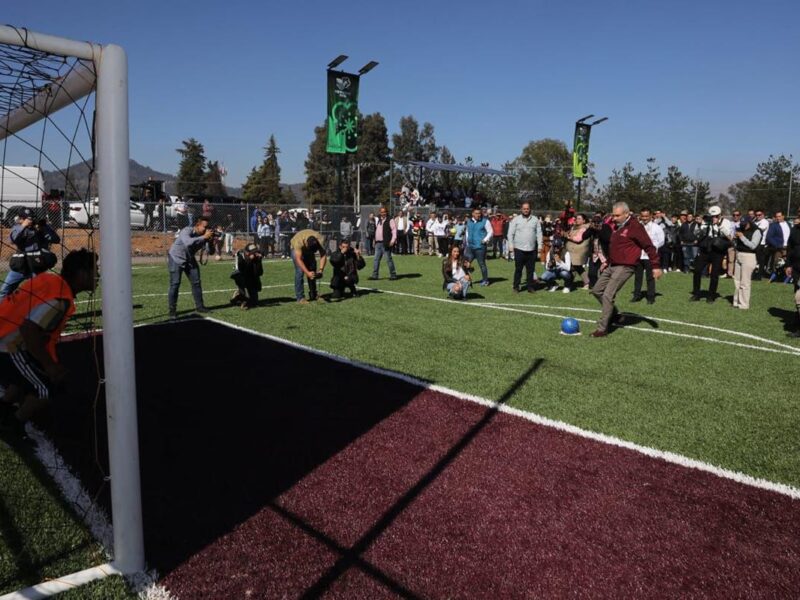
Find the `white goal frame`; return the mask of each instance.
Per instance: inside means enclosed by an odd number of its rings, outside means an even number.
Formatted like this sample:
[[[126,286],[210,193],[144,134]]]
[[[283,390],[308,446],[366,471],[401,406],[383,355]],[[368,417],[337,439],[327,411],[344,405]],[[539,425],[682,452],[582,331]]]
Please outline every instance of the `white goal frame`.
[[[8,26],[0,26],[0,43],[29,48],[56,55],[93,62],[94,72],[82,64],[23,104],[0,117],[0,141],[96,90],[95,147],[102,237],[102,255],[100,264],[102,275],[103,352],[113,530],[113,558],[111,562],[40,584],[3,597],[28,599],[45,597],[112,574],[132,575],[143,571],[145,566],[141,508],[138,431],[134,359],[129,187],[128,71],[126,52],[119,46],[75,41]]]

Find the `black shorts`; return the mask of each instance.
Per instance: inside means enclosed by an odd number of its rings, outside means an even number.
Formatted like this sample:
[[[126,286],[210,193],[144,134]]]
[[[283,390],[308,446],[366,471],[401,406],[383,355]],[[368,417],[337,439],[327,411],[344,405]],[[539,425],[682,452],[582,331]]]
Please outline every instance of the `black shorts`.
[[[55,387],[37,361],[29,353],[22,351],[12,354],[0,352],[0,384],[6,387],[16,385],[22,388],[23,394],[34,393],[41,399],[52,398]]]

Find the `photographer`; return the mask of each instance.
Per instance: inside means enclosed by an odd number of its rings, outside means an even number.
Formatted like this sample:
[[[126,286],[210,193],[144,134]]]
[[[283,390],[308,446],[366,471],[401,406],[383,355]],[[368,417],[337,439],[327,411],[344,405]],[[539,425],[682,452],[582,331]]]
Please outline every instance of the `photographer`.
[[[722,268],[722,263],[730,246],[731,230],[730,221],[721,217],[721,209],[717,206],[713,206],[708,209],[708,213],[703,219],[703,223],[698,230],[698,245],[699,251],[695,260],[693,278],[693,287],[690,301],[698,301],[700,297],[701,278],[705,273],[709,265],[711,266],[710,279],[707,302],[712,303],[716,300],[718,283]]]
[[[169,319],[175,319],[177,315],[177,303],[182,273],[185,273],[191,284],[193,297],[197,313],[209,313],[203,301],[199,267],[196,254],[213,236],[213,232],[209,228],[209,216],[199,216],[193,226],[188,226],[180,230],[168,253],[168,266],[170,277],[170,282],[168,296]]]
[[[318,297],[317,282],[322,276],[327,259],[324,240],[321,234],[311,229],[306,229],[296,232],[290,242],[295,269],[295,291],[297,302],[301,304],[307,304],[311,301],[321,301],[322,299]],[[303,281],[304,277],[308,279],[309,299],[305,298],[304,286]],[[316,254],[320,255],[319,271],[317,271]]]
[[[352,296],[356,298],[357,294],[356,284],[359,282],[358,270],[365,268],[365,262],[359,250],[352,247],[349,239],[342,239],[339,244],[339,248],[331,255],[330,260],[333,270],[332,278],[330,284],[333,291],[332,297],[335,301],[343,298],[345,288],[350,289]]]
[[[262,255],[255,243],[248,243],[245,248],[236,253],[233,272],[231,276],[238,288],[230,302],[237,304],[244,310],[255,307],[258,302],[258,292],[262,290],[261,277],[263,273]]]
[[[34,221],[34,213],[29,209],[24,209],[20,216],[20,221],[11,228],[10,238],[18,250],[11,257],[9,261],[9,271],[0,291],[0,300],[14,291],[24,280],[53,268],[57,262],[57,258],[55,254],[49,251],[50,244],[60,242],[58,235],[49,227],[44,219]]]
[[[800,226],[796,225],[791,229],[787,243],[787,262],[786,275],[792,277],[794,281],[794,299],[796,311],[795,322],[793,331],[789,332],[787,336],[793,338],[800,338]]]

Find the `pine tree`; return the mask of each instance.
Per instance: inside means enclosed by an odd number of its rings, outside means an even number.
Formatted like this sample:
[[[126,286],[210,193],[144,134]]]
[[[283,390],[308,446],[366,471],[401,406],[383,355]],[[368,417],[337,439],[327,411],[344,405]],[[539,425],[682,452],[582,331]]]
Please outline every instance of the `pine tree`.
[[[265,150],[265,161],[262,167],[261,183],[263,187],[263,201],[272,204],[276,204],[281,201],[280,170],[277,155],[280,151],[276,144],[274,135],[270,135],[269,142]]]
[[[190,138],[182,142],[184,147],[176,150],[182,157],[179,168],[177,190],[179,195],[187,195],[200,196],[204,194],[206,185],[206,181],[204,168],[206,164],[203,145],[194,138]]]
[[[222,182],[221,169],[218,161],[208,161],[207,166],[207,170],[204,176],[206,184],[205,194],[210,197],[223,197],[227,195],[227,190]]]

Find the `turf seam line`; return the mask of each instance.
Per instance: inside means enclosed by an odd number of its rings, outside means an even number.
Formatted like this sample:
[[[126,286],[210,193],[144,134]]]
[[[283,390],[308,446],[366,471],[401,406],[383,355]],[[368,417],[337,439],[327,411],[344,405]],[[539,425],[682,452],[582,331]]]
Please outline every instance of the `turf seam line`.
[[[531,311],[499,305],[483,303],[477,304],[471,304],[467,302],[455,302],[447,298],[440,298],[376,288],[364,288],[383,293],[439,302],[443,302],[461,306],[469,306],[479,308],[485,308],[553,318],[563,319],[564,315]],[[793,350],[784,350],[753,345],[688,334],[628,326],[623,329],[636,330],[669,335],[713,343],[738,347],[754,350],[800,356],[800,350],[790,346],[785,346]],[[596,321],[588,319],[576,318],[578,322],[593,323]],[[777,344],[779,343],[770,341],[769,343]],[[551,307],[558,311],[559,308]]]
[[[501,412],[522,418],[533,423],[617,447],[629,450],[657,459],[687,468],[701,471],[745,485],[781,494],[800,501],[800,489],[782,483],[774,482],[727,469],[669,451],[660,450],[631,442],[609,435],[588,430],[534,413],[515,408],[481,397],[423,381],[407,374],[389,370],[308,346],[269,334],[253,330],[211,317],[205,317],[206,320],[237,330],[252,334],[345,364],[377,374],[397,379],[424,389],[449,395],[487,407],[496,407]]]
[[[97,503],[93,501],[80,480],[71,471],[53,443],[46,435],[31,424],[26,424],[26,430],[29,436],[34,442],[34,454],[56,485],[65,501],[80,518],[87,527],[90,533],[100,545],[106,558],[112,560],[110,548],[113,548],[113,527],[105,511]],[[178,600],[169,591],[157,584],[157,574],[154,570],[124,576],[141,600]]]

